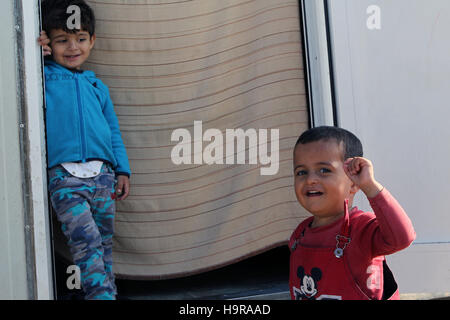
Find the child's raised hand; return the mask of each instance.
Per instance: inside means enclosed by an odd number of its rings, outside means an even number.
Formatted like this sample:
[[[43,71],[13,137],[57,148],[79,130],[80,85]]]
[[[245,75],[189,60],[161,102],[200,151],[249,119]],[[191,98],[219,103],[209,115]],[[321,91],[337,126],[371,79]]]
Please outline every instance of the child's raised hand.
[[[354,182],[366,195],[369,198],[375,197],[383,188],[383,186],[375,180],[374,176],[373,165],[371,161],[365,158],[361,157],[356,157],[352,158],[348,158],[344,163],[344,170],[345,172],[352,182]]]
[[[47,56],[52,54],[52,50],[49,45],[50,41],[45,31],[41,31],[40,36],[38,39],[38,44],[42,46],[44,56]]]

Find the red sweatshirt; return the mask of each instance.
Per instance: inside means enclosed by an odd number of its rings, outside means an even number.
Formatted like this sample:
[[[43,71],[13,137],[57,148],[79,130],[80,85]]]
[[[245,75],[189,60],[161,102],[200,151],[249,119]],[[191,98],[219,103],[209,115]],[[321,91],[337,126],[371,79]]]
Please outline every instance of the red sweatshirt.
[[[415,238],[415,232],[411,222],[404,210],[388,190],[384,189],[376,196],[368,199],[375,213],[359,211],[355,206],[350,212],[351,242],[346,250],[348,257],[350,271],[359,287],[369,297],[373,299],[381,299],[383,289],[371,284],[373,281],[377,281],[370,272],[370,268],[374,259],[384,259],[384,255],[392,254],[409,246]],[[321,248],[336,246],[336,236],[341,230],[343,218],[329,225],[313,228],[310,225],[314,217],[310,217],[299,225],[291,237],[290,247],[303,230],[302,242],[304,246]]]

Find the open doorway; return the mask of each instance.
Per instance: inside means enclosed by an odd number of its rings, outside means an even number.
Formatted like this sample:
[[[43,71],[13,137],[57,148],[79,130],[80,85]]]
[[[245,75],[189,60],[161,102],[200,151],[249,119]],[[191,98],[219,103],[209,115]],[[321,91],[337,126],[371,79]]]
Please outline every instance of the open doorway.
[[[268,0],[254,1],[208,2],[210,6],[183,1],[176,5],[149,5],[146,9],[125,3],[101,3],[86,0],[94,10],[101,13],[98,18],[97,42],[85,67],[94,71],[109,87],[132,168],[132,192],[128,200],[117,205],[114,266],[120,295],[133,299],[195,298],[222,299],[287,293],[289,253],[286,244],[292,230],[306,215],[299,206],[292,191],[292,148],[299,134],[310,126],[301,15],[299,2],[290,0],[275,3]],[[176,129],[183,129],[195,138],[198,121],[202,123],[204,132],[210,129],[222,132],[241,129],[245,132],[278,129],[277,144],[277,170],[271,175],[261,175],[261,169],[268,163],[251,163],[251,137],[245,139],[245,163],[238,163],[237,144],[231,163],[221,159],[210,165],[204,161],[176,164],[170,154],[177,142],[170,139]],[[65,261],[56,244],[56,274],[59,299],[79,298],[80,291],[67,290],[67,268],[72,264]],[[200,133],[203,151],[210,146]],[[263,253],[247,259],[253,252]],[[268,148],[275,146],[274,138]]]

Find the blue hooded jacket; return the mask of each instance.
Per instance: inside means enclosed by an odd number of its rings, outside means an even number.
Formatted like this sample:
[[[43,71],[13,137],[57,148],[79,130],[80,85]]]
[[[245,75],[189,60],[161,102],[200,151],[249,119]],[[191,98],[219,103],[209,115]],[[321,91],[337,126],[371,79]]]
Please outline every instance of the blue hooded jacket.
[[[46,60],[44,72],[45,76],[46,108],[46,120],[47,142],[49,168],[65,162],[84,162],[95,159],[100,159],[111,163],[117,175],[122,174],[130,176],[131,172],[125,147],[122,140],[119,125],[109,93],[108,87],[99,80],[92,71],[73,72],[51,60]]]

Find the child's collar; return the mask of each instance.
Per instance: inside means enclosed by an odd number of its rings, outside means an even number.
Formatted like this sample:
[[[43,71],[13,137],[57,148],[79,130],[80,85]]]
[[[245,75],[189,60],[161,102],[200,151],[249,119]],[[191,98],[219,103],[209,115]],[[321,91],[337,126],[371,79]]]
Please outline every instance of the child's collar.
[[[92,71],[87,70],[83,70],[69,69],[59,64],[52,59],[51,58],[47,58],[44,62],[46,66],[52,66],[54,67],[63,73],[73,75],[74,73],[81,74],[86,77],[95,77],[95,73]]]

